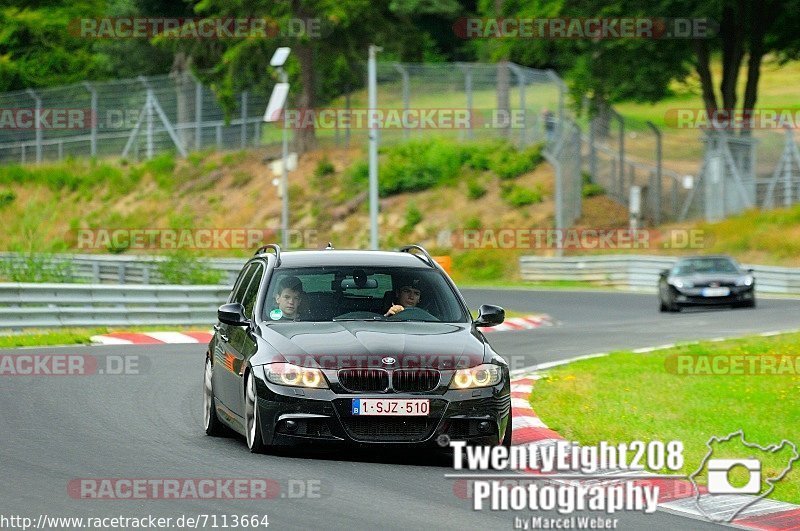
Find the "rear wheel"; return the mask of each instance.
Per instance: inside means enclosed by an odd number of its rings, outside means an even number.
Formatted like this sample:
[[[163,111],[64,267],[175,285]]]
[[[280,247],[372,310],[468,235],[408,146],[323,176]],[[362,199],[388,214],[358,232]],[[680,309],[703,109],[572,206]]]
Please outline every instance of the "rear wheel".
[[[245,398],[246,436],[248,447],[252,453],[263,453],[266,447],[263,441],[262,433],[258,411],[258,399],[255,384],[255,379],[252,375],[252,372],[248,372],[246,385]]]
[[[217,416],[213,391],[212,372],[212,367],[210,359],[206,359],[204,374],[204,393],[203,397],[204,415],[204,429],[206,434],[210,436],[217,436],[223,434],[224,428]]]

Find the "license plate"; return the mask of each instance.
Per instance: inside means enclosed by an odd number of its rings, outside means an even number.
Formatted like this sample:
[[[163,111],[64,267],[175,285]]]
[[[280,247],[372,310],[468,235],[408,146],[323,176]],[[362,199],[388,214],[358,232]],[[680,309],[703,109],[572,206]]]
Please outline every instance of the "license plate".
[[[715,288],[704,288],[702,291],[702,296],[707,297],[715,297],[728,296],[730,293],[730,289],[726,287],[719,287]]]
[[[428,416],[430,407],[429,399],[362,399],[356,398],[352,400],[352,414],[362,416]]]

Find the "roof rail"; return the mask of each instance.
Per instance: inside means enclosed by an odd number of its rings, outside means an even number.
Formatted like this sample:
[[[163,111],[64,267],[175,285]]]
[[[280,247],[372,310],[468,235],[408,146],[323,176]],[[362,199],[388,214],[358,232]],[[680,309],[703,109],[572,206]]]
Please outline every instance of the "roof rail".
[[[430,267],[435,268],[437,267],[435,260],[431,256],[425,248],[419,245],[414,244],[410,245],[407,245],[399,249],[399,252],[406,252],[415,256],[427,262]],[[413,251],[419,251],[422,255],[421,257],[419,253],[411,252]]]
[[[281,250],[279,244],[268,244],[258,248],[253,256],[257,256],[266,253],[267,250],[270,249],[274,250],[274,253],[276,257],[276,266],[279,266],[281,262]]]

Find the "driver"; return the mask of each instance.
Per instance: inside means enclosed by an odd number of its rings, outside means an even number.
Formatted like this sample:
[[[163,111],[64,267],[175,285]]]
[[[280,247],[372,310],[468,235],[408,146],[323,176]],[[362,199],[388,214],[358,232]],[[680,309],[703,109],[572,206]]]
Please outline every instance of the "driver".
[[[421,281],[417,278],[402,279],[399,286],[395,291],[393,303],[384,315],[387,317],[392,316],[408,308],[417,307],[420,301],[421,295],[420,285]]]

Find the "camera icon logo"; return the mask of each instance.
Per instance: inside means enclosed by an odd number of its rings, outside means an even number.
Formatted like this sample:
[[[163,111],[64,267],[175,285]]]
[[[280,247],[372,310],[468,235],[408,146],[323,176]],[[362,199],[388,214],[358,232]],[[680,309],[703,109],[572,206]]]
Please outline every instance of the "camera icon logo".
[[[761,462],[756,459],[709,459],[707,466],[707,485],[709,494],[758,494],[761,489]],[[749,477],[747,483],[741,487],[735,487],[730,480],[730,472],[738,467],[744,467],[749,473]]]

